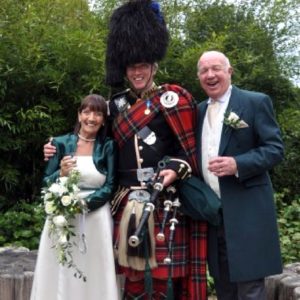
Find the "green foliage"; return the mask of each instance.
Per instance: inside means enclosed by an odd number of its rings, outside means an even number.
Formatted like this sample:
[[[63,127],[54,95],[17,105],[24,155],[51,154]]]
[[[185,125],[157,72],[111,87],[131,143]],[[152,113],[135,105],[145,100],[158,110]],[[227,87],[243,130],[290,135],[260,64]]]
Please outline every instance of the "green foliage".
[[[285,264],[299,261],[300,257],[300,195],[288,204],[283,200],[287,191],[283,191],[282,193],[276,193],[276,201],[278,216],[278,220],[280,237],[282,257]]]
[[[40,204],[36,202],[32,203],[28,203],[23,200],[17,204],[8,211],[4,213],[0,214],[0,247],[5,246],[21,246],[25,247],[29,249],[38,249],[39,241],[41,233],[45,218],[44,209]]]
[[[172,35],[172,43],[164,67],[164,72],[161,76],[163,81],[170,81],[179,82],[191,92],[200,102],[206,97],[197,84],[196,73],[196,64],[198,59],[203,52],[209,50],[218,50],[224,52],[229,58],[234,69],[234,75],[233,80],[235,84],[246,89],[261,91],[271,96],[277,109],[281,109],[295,100],[296,96],[292,89],[292,85],[286,75],[289,68],[289,76],[299,74],[299,62],[295,59],[299,53],[287,43],[282,43],[278,41],[288,40],[292,34],[289,26],[281,23],[284,18],[293,24],[300,26],[295,22],[290,21],[286,6],[281,3],[261,5],[258,1],[241,1],[230,5],[223,1],[188,1],[190,6],[183,5],[181,12],[184,16],[178,22],[185,23]],[[168,19],[173,21],[177,18],[168,11]],[[288,1],[287,6],[293,8],[292,1]],[[283,28],[279,33],[277,27]],[[275,14],[280,14],[276,19]]]
[[[213,296],[211,295],[216,295],[215,287],[213,278],[210,275],[208,269],[207,271],[207,291],[208,295]]]
[[[1,2],[0,15],[0,95],[1,99],[0,116],[0,191],[0,207],[5,209],[12,205],[19,199],[25,198],[34,199],[39,192],[41,174],[43,169],[43,163],[41,147],[49,136],[60,134],[72,130],[75,121],[78,103],[82,97],[92,92],[107,94],[107,89],[103,84],[104,72],[104,44],[106,32],[102,19],[90,12],[86,1],[80,0],[65,1],[27,0],[23,1],[11,0]]]
[[[283,162],[276,167],[272,175],[272,180],[274,184],[276,191],[281,191],[286,188],[284,201],[289,203],[290,199],[294,199],[300,196],[300,183],[298,179],[300,178],[300,120],[300,109],[294,108],[286,108],[279,114],[278,119],[282,132],[284,142],[285,146],[285,158]]]

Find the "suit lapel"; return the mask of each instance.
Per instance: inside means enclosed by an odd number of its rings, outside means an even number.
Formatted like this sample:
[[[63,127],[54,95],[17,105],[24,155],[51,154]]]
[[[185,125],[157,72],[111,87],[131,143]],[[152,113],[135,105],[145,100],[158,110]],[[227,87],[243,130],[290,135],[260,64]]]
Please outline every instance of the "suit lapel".
[[[205,115],[207,108],[207,101],[206,101],[199,104],[198,109],[198,118],[196,134],[196,149],[198,164],[200,173],[203,178],[202,168],[201,149],[202,132]]]
[[[239,89],[234,86],[233,85],[232,90],[231,97],[230,97],[227,109],[227,112],[235,112],[241,119],[244,107],[241,104],[241,97],[239,97]],[[223,155],[224,152],[230,140],[231,135],[234,129],[233,128],[229,126],[223,125],[219,150],[219,155]]]

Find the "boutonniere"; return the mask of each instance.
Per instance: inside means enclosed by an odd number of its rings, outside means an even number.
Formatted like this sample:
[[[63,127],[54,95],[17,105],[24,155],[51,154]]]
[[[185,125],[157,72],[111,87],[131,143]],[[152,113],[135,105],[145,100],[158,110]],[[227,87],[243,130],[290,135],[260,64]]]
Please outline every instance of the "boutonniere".
[[[246,128],[250,126],[235,113],[231,111],[226,111],[224,115],[224,118],[223,123],[228,126],[234,128],[232,129],[237,129]]]

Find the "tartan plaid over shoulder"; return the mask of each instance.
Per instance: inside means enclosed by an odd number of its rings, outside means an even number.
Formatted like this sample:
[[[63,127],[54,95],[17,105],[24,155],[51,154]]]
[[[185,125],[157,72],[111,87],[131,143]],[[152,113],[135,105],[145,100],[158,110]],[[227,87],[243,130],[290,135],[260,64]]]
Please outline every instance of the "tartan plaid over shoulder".
[[[184,151],[195,174],[198,174],[198,170],[196,158],[196,142],[195,138],[196,118],[196,103],[191,94],[181,87],[176,85],[165,84],[158,89],[149,99],[151,101],[150,108],[150,114],[146,115],[143,112],[147,109],[145,100],[135,103],[130,109],[119,114],[117,118],[114,120],[113,129],[114,137],[118,143],[121,149],[124,143],[145,126],[159,113],[162,112],[166,120],[172,130],[177,137]],[[175,92],[179,98],[178,102],[175,106],[168,108],[163,105],[160,100],[162,95],[169,91]]]
[[[196,103],[191,94],[181,87],[176,85],[165,85],[165,90],[173,91],[179,95],[179,104],[171,108],[167,108],[161,105],[161,108],[168,123],[178,138],[188,158],[192,168],[195,174],[199,175],[196,154],[196,136],[195,132],[196,126]],[[193,220],[189,218],[189,245],[190,249],[189,256],[189,275],[186,279],[187,281],[189,294],[188,297],[189,300],[203,300],[207,299],[206,267],[207,257],[207,223]]]
[[[179,95],[179,100],[178,105],[170,108],[165,107],[160,102],[160,107],[170,127],[174,133],[177,137],[181,145],[184,150],[194,172],[198,175],[198,169],[196,157],[196,142],[195,138],[196,118],[196,102],[193,98],[191,94],[181,87],[176,85],[165,84],[164,87],[165,91],[172,91]]]

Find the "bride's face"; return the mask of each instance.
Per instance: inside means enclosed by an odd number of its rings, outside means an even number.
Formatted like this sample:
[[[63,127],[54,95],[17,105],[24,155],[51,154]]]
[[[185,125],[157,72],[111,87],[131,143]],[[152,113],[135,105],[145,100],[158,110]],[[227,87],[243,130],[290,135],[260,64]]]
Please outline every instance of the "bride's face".
[[[78,114],[78,119],[80,123],[81,126],[79,131],[81,135],[87,138],[94,138],[97,134],[98,131],[101,127],[104,122],[104,117],[102,112],[97,111],[93,111],[89,108],[88,107],[84,109],[79,113]]]

